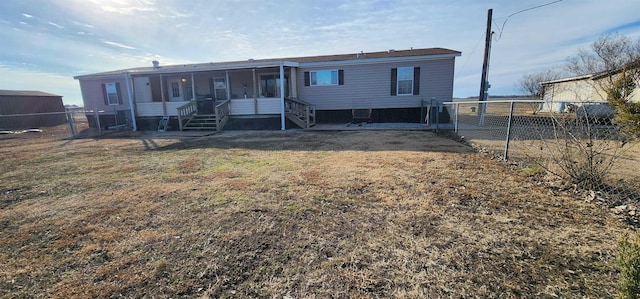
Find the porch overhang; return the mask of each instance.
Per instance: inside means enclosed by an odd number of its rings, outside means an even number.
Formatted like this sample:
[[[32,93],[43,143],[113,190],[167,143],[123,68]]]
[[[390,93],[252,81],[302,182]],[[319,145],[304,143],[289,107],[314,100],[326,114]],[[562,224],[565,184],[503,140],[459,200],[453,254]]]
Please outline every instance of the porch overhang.
[[[285,67],[298,67],[300,63],[288,61],[274,61],[272,62],[258,62],[236,63],[223,65],[213,64],[210,66],[200,64],[198,65],[185,65],[181,67],[172,66],[170,67],[163,67],[153,70],[138,71],[134,70],[124,71],[132,76],[145,75],[172,74],[185,73],[207,72],[214,71],[228,71],[241,70],[265,68],[279,68],[281,65]]]

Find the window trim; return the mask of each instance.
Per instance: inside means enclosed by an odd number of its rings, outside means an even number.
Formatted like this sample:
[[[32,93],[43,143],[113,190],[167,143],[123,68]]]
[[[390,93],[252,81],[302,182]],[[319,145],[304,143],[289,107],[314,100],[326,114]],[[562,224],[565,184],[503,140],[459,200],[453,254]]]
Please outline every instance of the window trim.
[[[117,82],[110,82],[108,83],[104,83],[104,89],[106,100],[108,106],[115,106],[120,105],[121,101],[119,93],[119,87]],[[110,94],[114,95],[115,103],[112,102],[112,97],[111,99]],[[109,91],[110,87],[112,87],[112,92]]]
[[[414,77],[415,67],[410,66],[412,67],[398,67],[396,77],[397,75],[396,82],[396,96],[410,96],[414,95],[414,84],[415,82]],[[407,81],[411,81],[411,90],[407,93],[400,93],[400,85],[401,81],[405,82]],[[411,75],[410,79],[405,79],[401,80],[400,77],[402,68],[403,69],[410,69],[411,71]]]

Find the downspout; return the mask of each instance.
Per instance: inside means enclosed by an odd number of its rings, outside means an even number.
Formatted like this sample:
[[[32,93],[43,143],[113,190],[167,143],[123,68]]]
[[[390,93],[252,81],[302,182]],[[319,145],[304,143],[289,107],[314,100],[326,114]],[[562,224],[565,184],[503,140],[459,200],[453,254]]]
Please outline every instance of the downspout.
[[[132,124],[132,129],[133,131],[137,131],[137,124],[136,120],[134,107],[133,102],[133,98],[130,81],[131,81],[131,77],[129,73],[125,73],[126,86],[128,95],[130,108]]]
[[[285,92],[284,87],[284,67],[282,62],[280,65],[280,100],[281,120],[281,129],[283,132],[286,128],[285,127],[285,109],[284,96]]]
[[[163,116],[166,116],[167,114],[166,100],[165,96],[164,85],[164,80],[163,75],[160,75],[160,81],[161,95],[163,110]]]

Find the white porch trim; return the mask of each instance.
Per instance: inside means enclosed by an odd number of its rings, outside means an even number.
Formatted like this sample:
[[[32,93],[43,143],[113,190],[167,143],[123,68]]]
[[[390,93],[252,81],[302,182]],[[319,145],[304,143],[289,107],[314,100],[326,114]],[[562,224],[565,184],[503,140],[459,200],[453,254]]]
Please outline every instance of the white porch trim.
[[[285,94],[284,85],[284,65],[282,62],[279,67],[280,79],[280,104],[281,124],[281,129],[282,131],[286,130],[285,125],[285,105],[284,100]]]

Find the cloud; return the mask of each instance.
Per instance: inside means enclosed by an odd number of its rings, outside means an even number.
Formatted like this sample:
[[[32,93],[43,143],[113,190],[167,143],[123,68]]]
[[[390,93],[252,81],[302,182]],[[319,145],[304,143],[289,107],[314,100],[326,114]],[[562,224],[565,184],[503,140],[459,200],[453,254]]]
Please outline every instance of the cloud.
[[[103,43],[109,45],[126,49],[135,50],[136,48],[134,47],[119,43],[111,41],[103,41]]]
[[[48,24],[54,27],[61,29],[66,28],[62,26],[52,22],[48,22]]]
[[[494,8],[494,31],[502,33],[502,38],[493,42],[489,77],[492,94],[515,94],[514,84],[525,72],[534,72],[559,65],[579,48],[587,46],[601,34],[613,30],[632,36],[640,36],[637,2],[625,0],[593,1],[564,1],[514,15],[502,26],[506,17],[513,13],[549,1],[472,0],[374,1],[368,0],[313,3],[302,1],[273,0],[258,4],[253,1],[225,1],[213,3],[207,0],[174,1],[170,0],[49,0],[46,6],[29,5],[27,1],[0,1],[0,39],[12,44],[12,51],[0,51],[0,61],[33,62],[29,68],[34,76],[39,74],[36,70],[63,75],[97,72],[149,65],[151,60],[159,60],[164,64],[288,57],[378,51],[397,49],[440,47],[463,51],[462,57],[456,59],[454,96],[463,97],[477,95],[479,91],[487,8]],[[74,97],[80,97],[77,83]]]
[[[18,67],[10,67],[0,63],[0,73],[4,77],[0,82],[0,89],[21,90],[36,90],[62,95],[65,104],[71,104],[82,105],[82,99],[78,91],[78,83],[71,76],[63,76],[59,74],[46,72],[36,71],[29,69]]]
[[[88,24],[83,23],[76,21],[72,21],[72,23],[78,26],[89,28],[95,28],[95,26]]]

